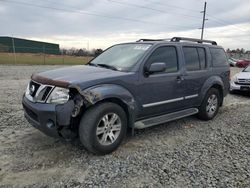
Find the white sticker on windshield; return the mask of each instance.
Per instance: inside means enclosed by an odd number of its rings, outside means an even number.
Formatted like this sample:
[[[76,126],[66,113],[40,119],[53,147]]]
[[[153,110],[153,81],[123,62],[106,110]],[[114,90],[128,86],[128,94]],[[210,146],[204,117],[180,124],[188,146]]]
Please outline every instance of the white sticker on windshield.
[[[142,50],[146,51],[148,49],[150,49],[148,48],[152,45],[137,45],[133,48],[136,50]]]

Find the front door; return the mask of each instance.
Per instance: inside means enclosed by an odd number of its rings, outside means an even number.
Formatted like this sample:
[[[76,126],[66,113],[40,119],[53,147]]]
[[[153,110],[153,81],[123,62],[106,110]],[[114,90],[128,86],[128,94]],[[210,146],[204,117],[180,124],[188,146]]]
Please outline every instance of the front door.
[[[146,75],[142,73],[139,84],[138,88],[139,92],[139,98],[141,106],[139,117],[142,118],[148,117],[150,116],[164,114],[170,112],[177,111],[183,108],[182,103],[184,99],[183,94],[185,88],[183,84],[183,79],[182,72],[180,68],[179,57],[177,49],[175,46],[161,46],[156,48],[149,57],[146,61],[144,65],[145,67],[149,67],[153,63],[160,62],[166,64],[167,69],[163,72]]]

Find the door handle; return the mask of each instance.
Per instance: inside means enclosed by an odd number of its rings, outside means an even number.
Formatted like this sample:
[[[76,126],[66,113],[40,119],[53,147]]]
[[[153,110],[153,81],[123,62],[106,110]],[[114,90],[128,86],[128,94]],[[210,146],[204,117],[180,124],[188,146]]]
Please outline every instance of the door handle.
[[[177,79],[177,83],[180,83],[185,79],[181,76],[177,76],[176,81]]]

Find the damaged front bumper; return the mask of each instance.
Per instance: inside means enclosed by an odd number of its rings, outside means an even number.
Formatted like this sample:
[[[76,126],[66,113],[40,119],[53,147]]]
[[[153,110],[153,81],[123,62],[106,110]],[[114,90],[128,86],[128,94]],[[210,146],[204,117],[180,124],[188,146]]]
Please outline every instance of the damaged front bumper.
[[[47,135],[52,137],[59,138],[57,137],[71,138],[76,136],[76,134],[72,129],[71,124],[72,116],[72,112],[74,109],[74,101],[70,99],[67,103],[63,104],[52,104],[33,102],[29,101],[24,95],[22,103],[24,109],[24,113],[25,117],[32,126],[38,129]]]

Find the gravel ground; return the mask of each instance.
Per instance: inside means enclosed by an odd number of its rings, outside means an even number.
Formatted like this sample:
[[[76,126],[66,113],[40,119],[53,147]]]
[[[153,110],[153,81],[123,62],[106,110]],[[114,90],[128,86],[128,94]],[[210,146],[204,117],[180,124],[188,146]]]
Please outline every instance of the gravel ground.
[[[24,118],[21,103],[21,98],[31,75],[34,72],[56,68],[56,66],[0,66],[0,166],[0,187],[120,187],[250,187],[250,99],[249,95],[228,95],[223,106],[214,120],[206,122],[190,117],[143,130],[137,131],[135,136],[127,138],[117,151],[105,156],[96,156],[87,152],[78,144],[74,144],[48,137],[30,126]],[[233,74],[240,69],[232,69]]]

